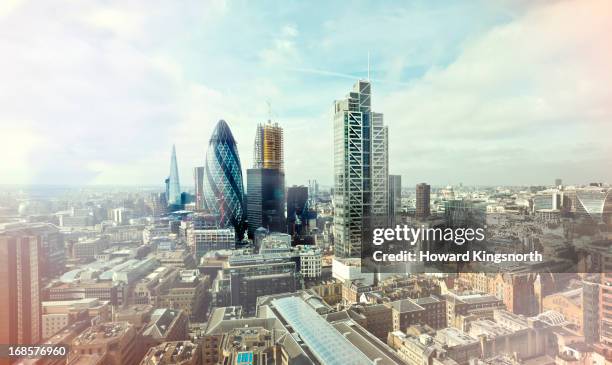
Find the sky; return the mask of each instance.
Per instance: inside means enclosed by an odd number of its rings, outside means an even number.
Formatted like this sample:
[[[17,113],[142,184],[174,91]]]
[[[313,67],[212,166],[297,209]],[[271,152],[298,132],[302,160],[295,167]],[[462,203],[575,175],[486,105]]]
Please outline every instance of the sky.
[[[226,119],[237,141],[243,170],[251,167],[255,126],[271,117],[285,129],[286,184],[305,184],[312,178],[327,186],[333,183],[333,101],[344,97],[357,79],[367,77],[369,53],[373,109],[384,114],[389,130],[390,173],[402,175],[404,186],[424,181],[436,185],[456,184],[503,185],[551,184],[557,176],[570,185],[595,181],[612,182],[612,31],[612,2],[605,0],[514,1],[494,0],[472,1],[248,1],[214,0],[209,1],[3,0],[0,4],[0,184],[161,185],[168,174],[172,144],[176,145],[181,182],[187,189],[193,185],[193,167],[203,165],[209,138],[218,119]]]

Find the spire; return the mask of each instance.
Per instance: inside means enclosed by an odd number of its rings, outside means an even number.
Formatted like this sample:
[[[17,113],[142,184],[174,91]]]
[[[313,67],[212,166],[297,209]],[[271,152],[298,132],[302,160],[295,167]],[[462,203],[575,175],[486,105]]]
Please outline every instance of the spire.
[[[170,172],[168,180],[168,204],[170,205],[181,204],[181,195],[179,179],[178,168],[175,145],[173,143],[172,150],[170,168]]]

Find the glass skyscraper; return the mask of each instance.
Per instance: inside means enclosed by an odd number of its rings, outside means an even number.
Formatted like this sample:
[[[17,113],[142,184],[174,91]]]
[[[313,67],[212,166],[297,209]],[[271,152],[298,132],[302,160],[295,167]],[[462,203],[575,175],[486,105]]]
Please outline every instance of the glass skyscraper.
[[[247,170],[247,195],[248,229],[249,237],[253,237],[254,232],[262,226],[272,232],[285,232],[285,187],[283,137],[283,130],[278,124],[269,122],[265,124],[258,124],[256,132],[254,145],[253,168]]]
[[[173,144],[172,151],[170,167],[170,172],[169,176],[167,180],[167,185],[166,189],[167,193],[167,199],[168,205],[181,205],[181,195],[179,179],[176,151],[175,147]]]
[[[236,230],[236,237],[239,241],[244,233],[245,215],[244,192],[241,165],[235,140],[228,125],[224,120],[220,120],[217,124],[210,139],[205,162],[205,172],[203,188],[204,194],[205,209],[219,216],[219,223],[222,228],[233,226]]]
[[[369,81],[359,80],[346,98],[335,102],[334,109],[334,245],[335,255],[339,257],[361,257],[362,242],[373,226],[384,226],[387,222],[388,200],[388,129],[383,123],[383,114],[371,111],[371,87]]]

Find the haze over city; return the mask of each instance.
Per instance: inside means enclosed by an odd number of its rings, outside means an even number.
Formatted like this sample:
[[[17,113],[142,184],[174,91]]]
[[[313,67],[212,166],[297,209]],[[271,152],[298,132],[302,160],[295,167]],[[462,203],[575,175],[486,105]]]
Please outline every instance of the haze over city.
[[[612,180],[611,120],[612,48],[606,36],[612,29],[612,4],[606,1],[511,2],[507,1],[379,3],[291,3],[259,2],[207,1],[127,3],[100,1],[76,2],[69,1],[41,2],[13,0],[0,3],[0,155],[2,184],[94,184],[161,185],[168,172],[171,147],[176,144],[181,181],[191,184],[193,167],[202,165],[212,130],[219,119],[227,120],[236,138],[243,169],[251,166],[255,126],[271,117],[285,128],[286,185],[301,184],[313,178],[329,186],[333,181],[333,100],[343,98],[355,80],[366,77],[370,53],[373,109],[384,114],[389,130],[389,174],[401,174],[406,187],[422,180],[435,184],[549,184],[558,176],[569,184]]]

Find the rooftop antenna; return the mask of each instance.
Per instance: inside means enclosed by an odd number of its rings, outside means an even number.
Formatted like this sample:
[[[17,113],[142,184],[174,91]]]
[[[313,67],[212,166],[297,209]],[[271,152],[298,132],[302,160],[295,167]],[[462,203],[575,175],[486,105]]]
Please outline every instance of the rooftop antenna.
[[[370,53],[368,50],[367,57],[367,77],[368,83],[370,80]]]
[[[268,122],[271,123],[272,114],[271,103],[268,99],[266,102],[268,109]]]

